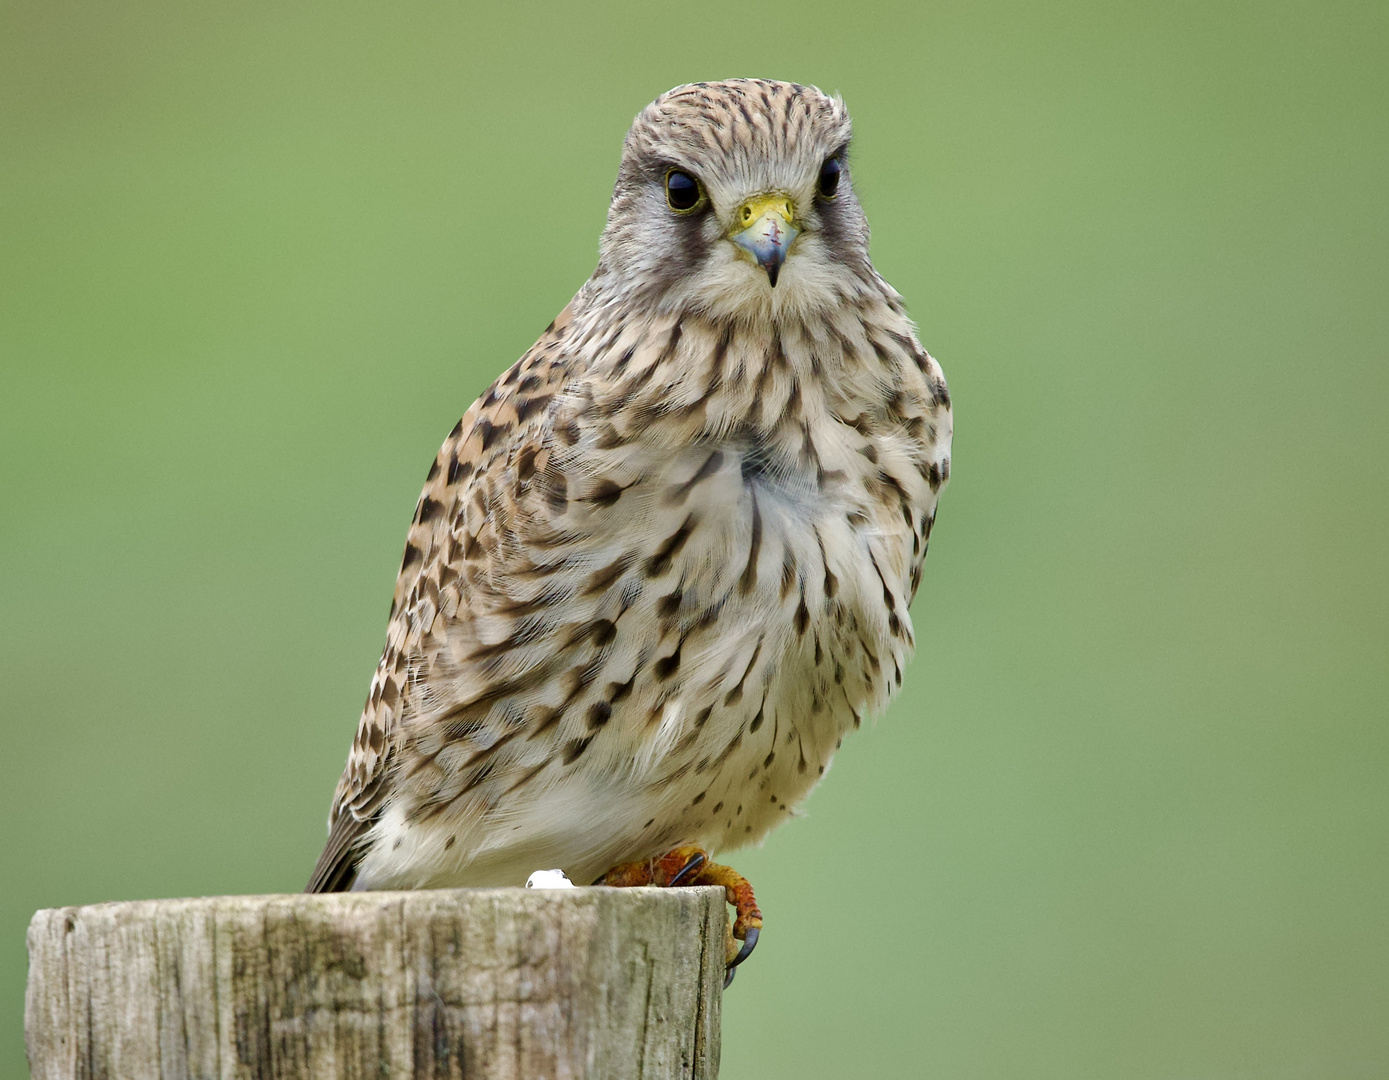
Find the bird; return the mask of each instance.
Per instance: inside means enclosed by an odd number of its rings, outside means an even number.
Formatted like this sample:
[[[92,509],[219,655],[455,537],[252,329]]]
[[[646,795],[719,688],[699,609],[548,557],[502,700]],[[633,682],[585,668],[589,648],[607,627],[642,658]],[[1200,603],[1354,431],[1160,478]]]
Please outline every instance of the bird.
[[[763,922],[750,882],[709,856],[756,843],[799,811],[849,733],[883,711],[899,686],[915,641],[911,614],[942,490],[949,479],[953,408],[941,367],[920,344],[901,296],[876,272],[850,166],[851,120],[842,99],[807,85],[758,78],[678,85],[640,111],[626,136],[594,273],[531,348],[467,409],[434,458],[410,525],[392,601],[385,644],[330,811],[329,837],[306,891],[517,886],[536,868],[557,866],[582,885],[722,884],[737,916],[729,933],[728,978],[756,944]]]

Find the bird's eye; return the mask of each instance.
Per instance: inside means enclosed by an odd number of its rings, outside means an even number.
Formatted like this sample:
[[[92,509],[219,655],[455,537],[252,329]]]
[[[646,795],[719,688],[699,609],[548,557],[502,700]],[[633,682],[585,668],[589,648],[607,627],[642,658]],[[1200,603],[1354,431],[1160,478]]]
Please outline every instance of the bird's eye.
[[[698,181],[686,173],[676,170],[671,170],[666,175],[665,181],[667,201],[671,209],[680,212],[687,212],[697,207],[702,200],[702,191]]]
[[[818,192],[822,199],[833,199],[836,195],[842,172],[842,164],[838,157],[829,157],[822,166],[818,181]]]

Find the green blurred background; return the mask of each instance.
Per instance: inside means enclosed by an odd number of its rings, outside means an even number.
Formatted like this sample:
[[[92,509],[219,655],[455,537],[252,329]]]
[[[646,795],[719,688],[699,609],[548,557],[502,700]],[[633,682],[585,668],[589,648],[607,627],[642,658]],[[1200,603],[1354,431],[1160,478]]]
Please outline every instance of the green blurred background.
[[[1389,1076],[1389,647],[1387,349],[1389,334],[1389,6],[1365,4],[844,3],[561,6],[8,2],[0,10],[0,690],[0,1076],[23,1075],[24,926],[34,908],[124,898],[298,890],[323,842],[325,813],[381,644],[404,531],[433,452],[468,403],[533,340],[590,272],[625,127],[647,100],[679,82],[749,74],[795,79],[843,93],[857,121],[856,180],[874,228],[875,263],[904,295],[949,379],[958,411],[955,462],[916,611],[920,653],[890,715],[850,740],[807,814],[734,862],[758,883],[769,932],[725,1002],[724,1077],[1323,1078]]]

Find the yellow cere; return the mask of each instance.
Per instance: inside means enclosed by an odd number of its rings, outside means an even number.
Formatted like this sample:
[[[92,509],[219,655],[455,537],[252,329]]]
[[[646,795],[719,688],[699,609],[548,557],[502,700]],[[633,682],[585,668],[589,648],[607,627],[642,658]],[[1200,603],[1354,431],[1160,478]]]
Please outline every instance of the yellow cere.
[[[777,192],[756,197],[745,202],[735,216],[735,230],[749,227],[769,213],[775,213],[788,224],[794,223],[794,207],[791,198],[784,193]]]

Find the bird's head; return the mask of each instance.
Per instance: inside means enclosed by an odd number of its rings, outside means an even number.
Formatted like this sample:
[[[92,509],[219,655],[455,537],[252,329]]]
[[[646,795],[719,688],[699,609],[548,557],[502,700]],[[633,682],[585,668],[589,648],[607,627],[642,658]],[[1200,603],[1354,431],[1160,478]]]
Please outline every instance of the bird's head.
[[[637,116],[627,137],[601,248],[601,262],[594,280],[604,294],[660,311],[694,310],[742,319],[797,314],[806,316],[844,302],[865,288],[874,276],[868,256],[868,226],[849,179],[850,119],[842,102],[808,86],[763,80],[731,80],[680,86],[662,95]]]

